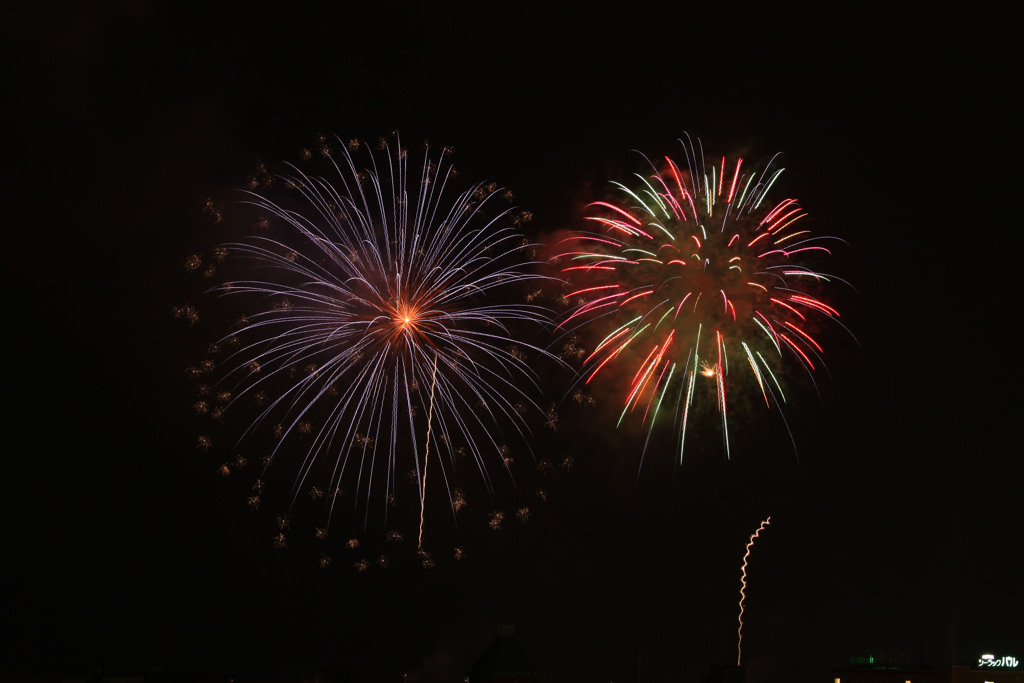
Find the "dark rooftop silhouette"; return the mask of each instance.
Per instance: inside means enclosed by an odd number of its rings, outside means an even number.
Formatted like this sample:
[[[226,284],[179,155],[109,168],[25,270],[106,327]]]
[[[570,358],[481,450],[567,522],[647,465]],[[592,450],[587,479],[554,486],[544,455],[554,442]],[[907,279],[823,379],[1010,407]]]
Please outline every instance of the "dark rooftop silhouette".
[[[514,635],[514,626],[510,624],[502,624],[497,627],[496,637],[470,670],[468,678],[469,683],[527,683],[538,679],[538,670]]]

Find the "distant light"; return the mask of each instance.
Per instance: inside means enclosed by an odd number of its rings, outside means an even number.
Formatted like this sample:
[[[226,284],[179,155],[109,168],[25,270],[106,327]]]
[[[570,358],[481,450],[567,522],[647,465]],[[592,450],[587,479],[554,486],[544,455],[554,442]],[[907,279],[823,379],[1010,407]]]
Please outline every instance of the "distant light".
[[[1017,668],[1020,663],[1018,659],[1012,656],[1005,655],[997,659],[993,654],[987,653],[980,656],[977,663],[978,667],[990,668],[1011,669]]]

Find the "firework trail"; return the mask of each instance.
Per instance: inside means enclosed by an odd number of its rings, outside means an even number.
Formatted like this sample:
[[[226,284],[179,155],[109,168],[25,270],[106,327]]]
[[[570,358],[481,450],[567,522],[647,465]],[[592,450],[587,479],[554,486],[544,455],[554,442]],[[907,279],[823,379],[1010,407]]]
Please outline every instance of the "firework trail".
[[[427,431],[424,449],[422,481],[420,496],[420,518],[417,549],[423,551],[423,535],[425,516],[425,505],[426,493],[427,471],[429,460],[429,450],[433,420],[432,421],[434,402],[434,398],[436,385],[437,363],[436,356],[432,373],[427,422]]]
[[[761,531],[765,529],[770,523],[770,516],[762,521],[758,529],[750,536],[743,559],[741,574],[741,581],[738,622],[738,645],[737,666],[741,666],[742,646],[742,635],[743,621],[744,603],[746,595],[746,577],[747,563],[753,546]]]
[[[587,329],[599,339],[585,359],[581,380],[587,382],[619,365],[629,378],[619,422],[632,412],[647,426],[645,453],[655,423],[664,412],[672,413],[678,432],[679,461],[683,458],[687,432],[698,416],[696,408],[707,404],[718,414],[726,456],[730,457],[729,400],[742,382],[770,409],[774,403],[784,421],[783,369],[794,362],[813,380],[813,373],[822,367],[822,347],[815,335],[819,321],[838,322],[839,312],[816,295],[836,278],[814,270],[808,263],[830,253],[824,242],[836,238],[812,236],[804,227],[806,215],[793,198],[771,203],[767,198],[783,169],[744,167],[743,160],[705,164],[699,141],[688,139],[683,145],[687,163],[680,165],[667,156],[659,165],[644,157],[652,171],[635,176],[633,186],[614,182],[619,200],[593,202],[585,218],[595,229],[576,233],[559,243],[557,257],[572,288],[566,297],[576,305],[559,324],[562,330]]]
[[[325,176],[308,175],[293,164],[269,184],[248,189],[243,202],[254,210],[256,232],[219,250],[220,257],[240,271],[214,290],[235,302],[246,312],[239,325],[215,345],[227,356],[217,364],[217,394],[230,397],[225,408],[258,405],[256,418],[246,422],[240,442],[272,433],[278,442],[267,450],[263,468],[282,467],[295,473],[292,503],[303,490],[324,499],[328,524],[339,505],[348,504],[363,527],[394,504],[403,475],[416,484],[422,521],[427,454],[431,454],[454,502],[457,460],[466,455],[490,492],[493,488],[491,469],[505,468],[498,439],[502,429],[523,438],[528,432],[523,410],[541,410],[530,396],[537,387],[527,358],[539,350],[516,338],[520,329],[549,323],[548,310],[524,303],[519,289],[538,279],[525,256],[529,246],[517,228],[524,215],[507,205],[508,192],[481,183],[453,196],[454,174],[447,148],[433,159],[428,148],[419,162],[394,137],[359,158],[360,143],[321,144]],[[266,186],[286,190],[272,198]]]

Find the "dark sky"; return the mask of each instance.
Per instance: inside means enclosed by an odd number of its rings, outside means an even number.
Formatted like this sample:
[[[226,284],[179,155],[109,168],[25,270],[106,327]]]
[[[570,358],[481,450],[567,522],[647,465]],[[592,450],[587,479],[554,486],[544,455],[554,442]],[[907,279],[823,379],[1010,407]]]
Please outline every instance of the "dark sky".
[[[8,124],[3,156],[5,253],[9,411],[2,483],[7,557],[0,589],[0,670],[112,673],[164,669],[237,675],[313,672],[321,664],[362,664],[422,681],[459,681],[502,622],[512,622],[546,681],[695,681],[714,664],[735,661],[739,565],[748,536],[768,514],[773,520],[753,552],[743,642],[749,682],[820,680],[854,654],[907,654],[913,664],[969,661],[985,651],[1021,656],[1019,561],[1021,456],[1014,429],[1020,410],[1011,290],[1014,198],[997,192],[1006,106],[989,73],[1001,63],[997,36],[971,16],[865,13],[852,6],[809,14],[772,5],[727,9],[630,7],[568,13],[491,4],[317,10],[286,2],[269,9],[185,9],[175,3],[115,2],[88,10],[6,9],[1,31]],[[784,153],[786,191],[798,196],[820,230],[851,244],[837,260],[858,291],[843,295],[844,315],[860,345],[836,333],[821,401],[808,394],[794,422],[799,461],[785,437],[754,422],[730,460],[711,447],[677,468],[653,452],[638,475],[639,440],[571,407],[534,450],[553,459],[572,454],[575,467],[549,476],[550,501],[526,524],[463,530],[467,558],[425,571],[399,549],[387,571],[354,572],[340,533],[330,539],[334,564],[322,571],[311,543],[273,549],[273,510],[247,511],[244,484],[215,477],[216,461],[196,450],[192,392],[183,372],[203,347],[170,311],[197,291],[182,266],[187,255],[212,245],[201,202],[239,187],[256,163],[291,160],[320,133],[372,140],[397,128],[406,141],[452,145],[464,175],[512,187],[539,235],[576,225],[581,197],[634,161],[630,149],[672,155],[688,131],[720,155]]]

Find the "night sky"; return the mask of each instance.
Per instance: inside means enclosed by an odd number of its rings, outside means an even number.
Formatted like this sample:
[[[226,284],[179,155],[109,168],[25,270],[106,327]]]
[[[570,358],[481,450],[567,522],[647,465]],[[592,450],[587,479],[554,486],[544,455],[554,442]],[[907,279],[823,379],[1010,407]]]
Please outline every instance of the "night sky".
[[[312,9],[293,3],[230,10],[152,2],[112,2],[93,9],[5,9],[0,31],[6,111],[2,220],[5,236],[7,412],[3,470],[4,567],[0,593],[0,671],[117,675],[162,669],[187,675],[309,678],[318,667],[359,665],[425,682],[459,681],[503,623],[512,623],[546,683],[696,681],[714,665],[735,663],[740,560],[748,537],[768,514],[773,519],[752,552],[742,644],[749,681],[818,681],[855,654],[905,654],[912,665],[966,663],[984,652],[1024,656],[1019,578],[1022,460],[1016,427],[1021,415],[1013,298],[1016,196],[998,191],[1007,106],[988,69],[1003,63],[998,32],[969,16],[861,13],[852,6],[809,14],[777,7],[580,9],[576,13],[494,4]],[[733,417],[742,434],[727,461],[717,441],[677,466],[667,449],[651,449],[640,469],[641,436],[609,424],[600,406],[589,412],[565,404],[558,432],[541,431],[532,446],[538,456],[575,463],[546,476],[547,504],[535,505],[529,523],[486,529],[487,502],[467,510],[463,559],[421,569],[406,542],[387,570],[354,571],[343,530],[327,541],[334,564],[321,570],[318,547],[302,540],[275,550],[274,507],[246,508],[246,480],[216,476],[220,456],[198,452],[193,390],[185,374],[207,343],[170,313],[200,290],[182,267],[187,256],[217,243],[202,201],[230,197],[257,164],[293,160],[322,133],[372,141],[397,129],[407,145],[450,145],[464,177],[498,182],[535,216],[529,229],[536,238],[579,225],[583,201],[636,164],[634,150],[678,156],[684,134],[699,136],[712,154],[761,158],[783,152],[783,195],[799,197],[816,231],[845,239],[833,265],[857,288],[838,295],[855,342],[838,330],[827,335],[830,376],[802,395],[791,421],[798,453],[770,419]],[[528,470],[519,490],[536,486]]]

